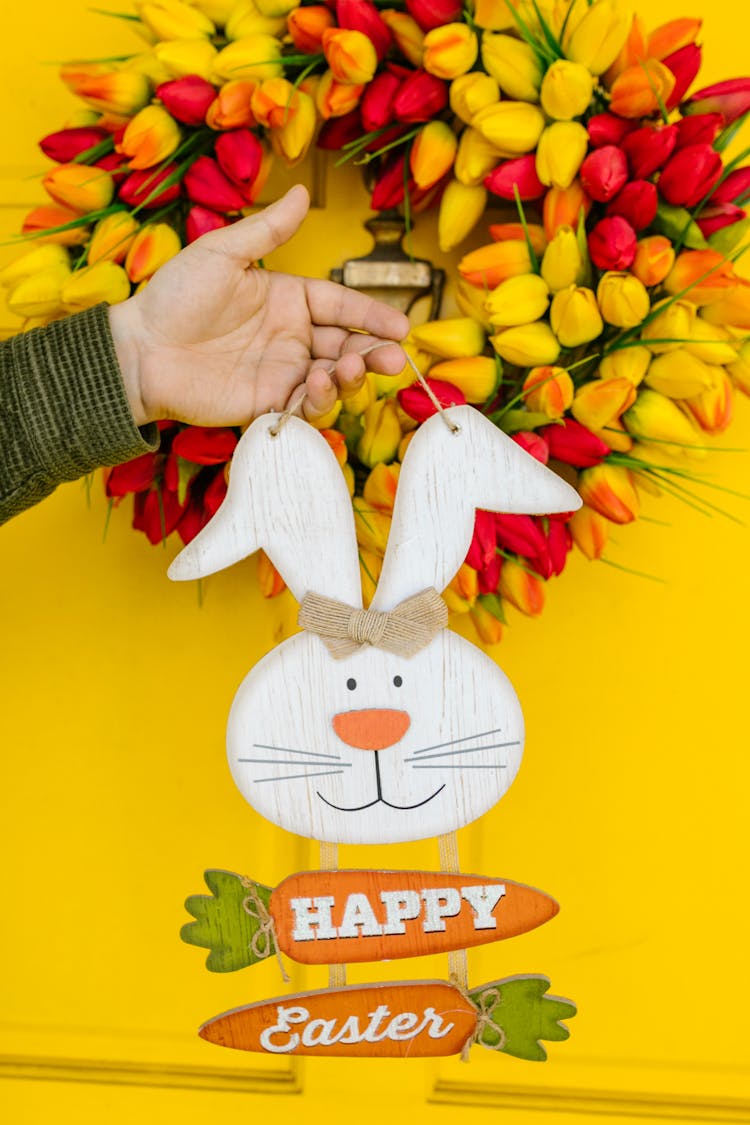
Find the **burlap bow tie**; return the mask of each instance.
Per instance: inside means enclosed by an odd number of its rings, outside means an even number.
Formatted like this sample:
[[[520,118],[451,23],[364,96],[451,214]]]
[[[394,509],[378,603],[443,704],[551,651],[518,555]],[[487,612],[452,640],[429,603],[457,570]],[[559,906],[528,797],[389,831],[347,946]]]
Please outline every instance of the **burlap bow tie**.
[[[399,656],[410,657],[428,645],[439,631],[448,625],[448,611],[446,603],[433,587],[405,600],[388,612],[357,609],[336,600],[311,592],[305,595],[300,606],[298,622],[301,627],[320,636],[334,659],[341,659],[352,654],[365,645],[372,645]]]

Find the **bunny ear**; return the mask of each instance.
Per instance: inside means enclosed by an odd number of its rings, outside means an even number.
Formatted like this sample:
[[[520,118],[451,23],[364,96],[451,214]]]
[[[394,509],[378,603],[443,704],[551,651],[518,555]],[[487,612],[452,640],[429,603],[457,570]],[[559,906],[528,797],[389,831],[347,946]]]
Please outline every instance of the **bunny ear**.
[[[352,505],[341,469],[324,438],[310,425],[295,417],[288,418],[277,432],[278,414],[265,414],[255,420],[239,442],[233,458],[227,496],[215,516],[173,562],[168,573],[172,580],[196,579],[229,566],[262,547],[299,602],[309,590],[344,600],[356,607],[361,607],[361,586]]]
[[[578,494],[558,476],[539,463],[472,406],[460,406],[445,411],[447,418],[459,428],[455,433],[438,413],[424,423],[409,444],[400,475],[394,511],[382,572],[371,608],[387,611],[406,598],[432,586],[440,592],[448,585],[464,560],[473,537],[476,509],[531,515],[577,510],[582,504]]]

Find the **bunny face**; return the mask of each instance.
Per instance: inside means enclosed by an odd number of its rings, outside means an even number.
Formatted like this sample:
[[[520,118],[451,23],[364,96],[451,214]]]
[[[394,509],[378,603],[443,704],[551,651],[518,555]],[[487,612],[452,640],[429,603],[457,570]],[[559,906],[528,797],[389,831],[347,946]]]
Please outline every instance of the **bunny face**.
[[[302,836],[340,843],[387,843],[420,839],[453,830],[481,816],[501,798],[515,778],[522,757],[523,721],[517,698],[505,675],[478,648],[444,630],[422,651],[408,660],[368,647],[343,660],[333,660],[315,635],[299,634],[272,652],[244,679],[235,698],[228,723],[228,757],[234,780],[247,801],[268,820]]]

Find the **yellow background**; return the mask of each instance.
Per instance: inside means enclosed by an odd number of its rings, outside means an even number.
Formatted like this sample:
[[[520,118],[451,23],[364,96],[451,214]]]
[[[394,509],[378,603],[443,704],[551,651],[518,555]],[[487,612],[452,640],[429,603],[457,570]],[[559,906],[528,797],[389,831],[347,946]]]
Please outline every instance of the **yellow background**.
[[[242,870],[270,884],[318,859],[312,846],[262,822],[234,790],[223,756],[224,721],[235,687],[285,622],[259,598],[251,561],[209,580],[201,608],[194,587],[168,584],[164,572],[177,547],[153,548],[130,530],[127,504],[113,515],[106,544],[101,541],[106,508],[97,479],[88,502],[83,484],[69,485],[1,530],[2,732],[0,947],[0,1112],[11,1125],[157,1123],[250,1120],[472,1122],[492,1115],[521,1125],[588,1120],[750,1121],[747,977],[748,758],[746,641],[750,628],[746,577],[749,540],[745,524],[702,515],[669,499],[645,501],[648,519],[615,531],[610,560],[664,579],[657,583],[573,556],[563,577],[548,584],[548,607],[537,621],[515,616],[497,655],[518,690],[528,721],[527,751],[520,776],[502,804],[459,836],[463,869],[526,881],[555,895],[562,913],[542,930],[469,955],[472,985],[517,972],[546,972],[555,990],[580,1004],[567,1044],[552,1044],[544,1067],[475,1050],[471,1062],[288,1060],[225,1053],[196,1039],[198,1023],[227,1008],[285,991],[273,962],[223,977],[205,972],[202,952],[179,942],[184,896],[200,891],[205,866]],[[73,104],[44,60],[118,53],[132,40],[126,27],[90,13],[84,0],[40,0],[3,11],[0,81],[4,121],[0,195],[2,237],[8,237],[40,193],[30,176],[45,169],[34,139],[58,127]],[[327,210],[317,210],[274,265],[319,274],[369,246],[360,224],[368,212],[357,179],[327,177]],[[705,82],[747,71],[745,5],[719,0],[705,11]],[[437,866],[437,846],[342,849],[345,866]],[[358,967],[350,980],[446,976],[447,966],[437,959]],[[712,455],[704,471],[717,484],[749,492],[747,451]],[[744,399],[724,446],[748,449],[750,412]],[[641,7],[652,25],[697,10],[661,0]],[[742,521],[750,511],[745,499],[704,492]],[[416,251],[433,256],[434,225],[421,219]],[[294,986],[319,987],[322,974],[297,968]]]

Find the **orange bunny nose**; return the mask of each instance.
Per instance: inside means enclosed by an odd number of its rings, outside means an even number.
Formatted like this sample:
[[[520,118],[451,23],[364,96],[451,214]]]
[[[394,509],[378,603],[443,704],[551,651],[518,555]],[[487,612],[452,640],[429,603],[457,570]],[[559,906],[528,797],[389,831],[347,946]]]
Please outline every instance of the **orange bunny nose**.
[[[364,709],[339,713],[334,716],[332,722],[335,732],[344,742],[353,747],[365,750],[379,750],[391,746],[401,739],[410,726],[410,716],[405,711],[386,709]]]

